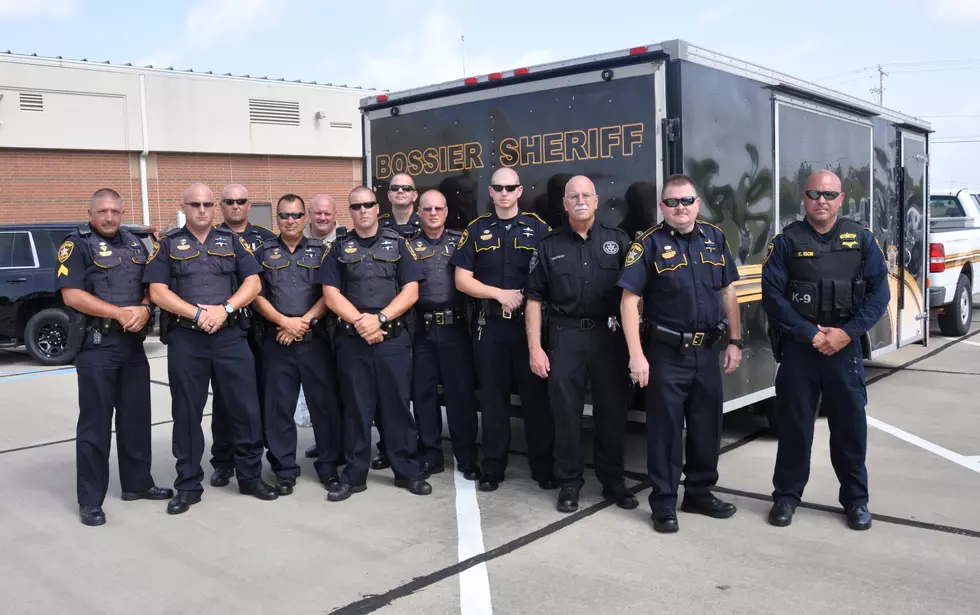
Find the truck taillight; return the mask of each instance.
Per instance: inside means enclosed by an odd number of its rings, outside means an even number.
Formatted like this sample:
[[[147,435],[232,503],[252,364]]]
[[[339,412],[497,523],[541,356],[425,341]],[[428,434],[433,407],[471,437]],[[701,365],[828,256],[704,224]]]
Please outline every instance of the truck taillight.
[[[946,267],[945,251],[943,243],[931,243],[929,247],[930,262],[929,269],[930,273],[941,273],[945,271]]]

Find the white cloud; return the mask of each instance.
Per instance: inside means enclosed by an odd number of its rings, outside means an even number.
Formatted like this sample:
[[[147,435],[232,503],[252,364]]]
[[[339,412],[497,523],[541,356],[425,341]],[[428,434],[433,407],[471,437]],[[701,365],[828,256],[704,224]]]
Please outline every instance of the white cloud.
[[[980,22],[980,0],[932,0],[933,15],[941,21],[956,23],[961,25],[967,23]]]
[[[400,36],[393,37],[359,56],[352,70],[352,81],[366,87],[390,90],[398,90],[455,80],[460,78],[553,61],[552,54],[544,50],[496,49],[492,52],[477,51],[467,42],[464,56],[460,36],[466,32],[449,11],[441,8],[429,8],[419,18],[418,27]],[[327,64],[328,69],[336,71],[338,67]]]
[[[0,0],[0,20],[31,19],[68,19],[76,16],[80,9],[78,0]]]

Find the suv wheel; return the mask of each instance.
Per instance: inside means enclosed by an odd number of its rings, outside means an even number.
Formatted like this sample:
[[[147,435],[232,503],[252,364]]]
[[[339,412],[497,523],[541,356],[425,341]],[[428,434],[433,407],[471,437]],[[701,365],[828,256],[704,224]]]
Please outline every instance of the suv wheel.
[[[69,315],[61,308],[49,308],[41,311],[30,318],[25,328],[25,347],[29,355],[38,362],[47,366],[64,365],[70,363],[76,353],[76,349],[69,347]]]

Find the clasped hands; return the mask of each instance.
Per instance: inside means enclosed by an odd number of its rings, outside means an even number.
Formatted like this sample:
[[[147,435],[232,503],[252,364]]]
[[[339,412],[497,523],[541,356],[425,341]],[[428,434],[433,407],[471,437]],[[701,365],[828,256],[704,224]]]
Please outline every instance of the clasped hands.
[[[812,342],[813,347],[826,356],[831,356],[839,351],[850,343],[851,337],[842,329],[831,327],[818,326],[818,333],[813,337]]]
[[[199,328],[207,333],[212,334],[220,330],[222,326],[227,319],[228,315],[223,305],[197,305],[202,311],[196,322]]]
[[[120,312],[116,319],[123,327],[124,331],[132,333],[142,330],[146,325],[150,316],[150,312],[147,305],[139,304],[141,305],[121,307]]]

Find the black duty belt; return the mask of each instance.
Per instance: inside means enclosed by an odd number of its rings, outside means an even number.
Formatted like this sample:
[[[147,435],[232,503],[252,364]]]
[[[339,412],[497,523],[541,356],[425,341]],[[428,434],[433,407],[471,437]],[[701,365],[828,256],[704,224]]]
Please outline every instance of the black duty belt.
[[[509,312],[504,310],[500,302],[483,299],[481,301],[481,310],[491,316],[498,316],[505,319],[519,319],[524,317],[524,306],[522,305],[515,310]]]
[[[405,326],[403,317],[399,317],[394,319],[389,319],[386,323],[382,325],[381,329],[387,333],[385,340],[393,339],[398,335]],[[361,337],[357,331],[355,325],[342,319],[338,319],[338,325],[340,329],[352,337]]]
[[[564,327],[586,331],[598,328],[615,330],[619,328],[619,323],[615,316],[608,316],[593,318],[575,318],[567,316],[551,314],[549,318],[550,323]]]
[[[201,329],[195,320],[180,316],[175,316],[173,319],[173,326],[191,330],[200,331]],[[218,329],[219,330],[238,323],[238,311],[228,315],[224,322]]]
[[[461,323],[462,317],[462,311],[457,309],[447,309],[436,311],[426,311],[422,312],[421,317],[427,328],[433,325],[442,326],[453,326]]]
[[[87,317],[86,322],[86,327],[93,331],[98,331],[103,334],[118,332],[123,332],[125,327],[116,320],[111,318],[93,317]]]
[[[649,339],[667,344],[676,347],[683,352],[692,348],[705,347],[711,347],[721,336],[719,330],[686,332],[677,331],[652,322],[646,328],[646,334]]]

